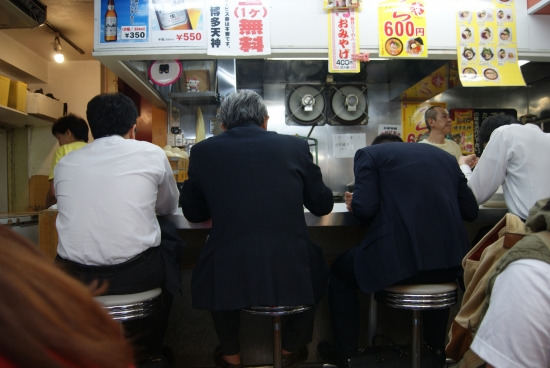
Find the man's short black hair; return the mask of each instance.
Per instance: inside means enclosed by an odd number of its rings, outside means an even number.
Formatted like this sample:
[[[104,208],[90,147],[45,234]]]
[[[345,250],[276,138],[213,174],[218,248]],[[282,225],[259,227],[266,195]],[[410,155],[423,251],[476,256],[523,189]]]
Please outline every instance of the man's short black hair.
[[[487,144],[493,131],[498,128],[505,125],[515,124],[519,124],[516,118],[508,115],[493,115],[484,119],[481,124],[478,135],[480,144],[482,147]]]
[[[372,145],[374,145],[384,143],[399,142],[403,142],[403,140],[398,135],[391,133],[382,133],[376,137],[375,138],[371,144]]]
[[[70,131],[77,141],[83,141],[87,143],[89,138],[88,134],[89,130],[87,123],[84,119],[74,114],[70,113],[69,114],[61,117],[53,124],[51,129],[52,135],[56,136],[58,134],[64,135],[68,131]]]

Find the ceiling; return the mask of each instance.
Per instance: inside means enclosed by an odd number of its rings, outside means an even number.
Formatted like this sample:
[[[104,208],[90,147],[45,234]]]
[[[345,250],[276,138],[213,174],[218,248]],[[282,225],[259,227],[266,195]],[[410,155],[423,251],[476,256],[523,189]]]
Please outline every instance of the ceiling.
[[[94,28],[94,0],[41,0],[47,7],[47,21],[85,52],[82,56],[81,54],[62,39],[60,39],[62,49],[67,61],[75,61],[94,60],[92,55],[94,38],[93,36]],[[53,59],[53,48],[52,43],[56,34],[48,27],[44,25],[36,28],[10,29],[4,29],[0,31],[15,40],[22,45],[30,49],[44,59],[49,60]]]

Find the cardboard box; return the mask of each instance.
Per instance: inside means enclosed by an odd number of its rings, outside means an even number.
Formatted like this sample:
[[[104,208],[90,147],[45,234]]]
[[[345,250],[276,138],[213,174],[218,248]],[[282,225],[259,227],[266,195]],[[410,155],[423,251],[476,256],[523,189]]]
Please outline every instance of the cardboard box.
[[[6,77],[2,76],[0,76],[0,105],[5,106],[7,106],[8,102],[9,91],[10,85],[10,79]]]
[[[28,93],[26,101],[26,113],[36,115],[51,120],[56,120],[63,115],[63,103],[52,98],[46,96],[40,93]]]
[[[27,84],[23,82],[10,80],[10,86],[8,100],[8,107],[10,107],[18,110],[24,112],[26,111],[27,86]]]

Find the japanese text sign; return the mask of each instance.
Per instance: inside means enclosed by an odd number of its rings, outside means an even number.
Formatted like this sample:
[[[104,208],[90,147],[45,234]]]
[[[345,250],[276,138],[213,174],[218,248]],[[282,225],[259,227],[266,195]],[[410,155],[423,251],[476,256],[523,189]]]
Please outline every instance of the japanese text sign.
[[[207,55],[231,55],[235,56],[250,55],[267,55],[271,53],[270,42],[269,5],[269,0],[216,0],[207,2],[209,3],[206,13],[208,28],[208,44]]]
[[[425,7],[422,1],[416,0],[382,0],[379,5],[378,11],[379,27],[379,54],[381,57],[410,58],[419,58],[428,56],[428,48],[426,30]]]
[[[328,29],[329,33],[329,72],[333,73],[337,72],[344,73],[358,73],[360,70],[360,62],[352,59],[352,55],[359,53],[360,48],[358,36],[359,36],[358,19],[356,9],[339,10],[329,11],[328,16],[329,25]]]

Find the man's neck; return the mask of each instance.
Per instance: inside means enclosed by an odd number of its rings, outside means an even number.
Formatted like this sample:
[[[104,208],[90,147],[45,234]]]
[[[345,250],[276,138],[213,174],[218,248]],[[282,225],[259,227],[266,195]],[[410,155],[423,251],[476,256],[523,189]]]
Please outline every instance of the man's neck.
[[[430,143],[440,144],[444,144],[445,142],[445,135],[440,132],[432,131],[431,131],[427,139]]]

